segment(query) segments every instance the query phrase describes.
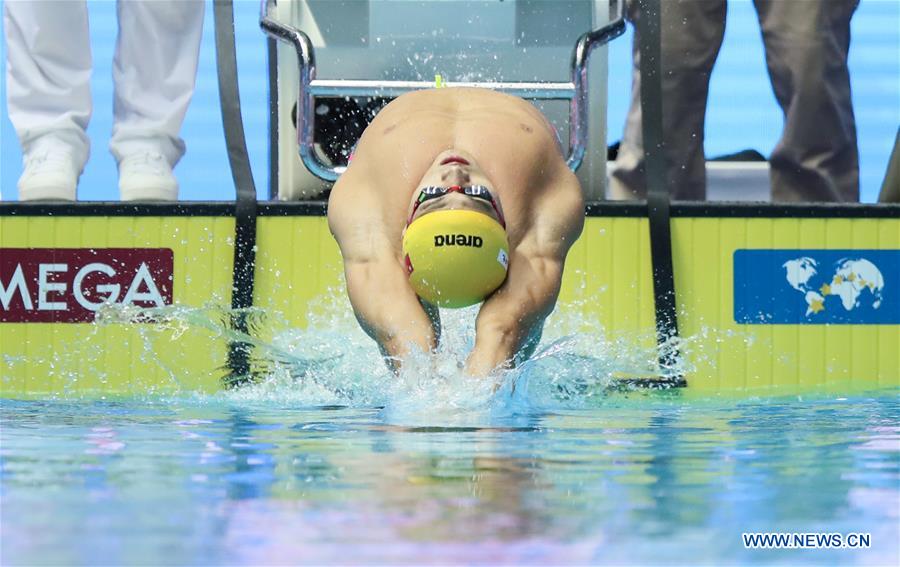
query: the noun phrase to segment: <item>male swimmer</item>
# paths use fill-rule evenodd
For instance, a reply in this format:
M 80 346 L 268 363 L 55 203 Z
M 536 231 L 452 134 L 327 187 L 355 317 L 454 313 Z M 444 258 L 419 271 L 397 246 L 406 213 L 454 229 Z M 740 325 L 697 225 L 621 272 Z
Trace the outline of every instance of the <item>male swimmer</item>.
M 441 331 L 438 307 L 459 307 L 483 301 L 477 317 L 475 344 L 465 364 L 468 374 L 484 377 L 497 369 L 510 367 L 530 356 L 539 341 L 544 321 L 555 307 L 567 252 L 582 231 L 585 206 L 579 182 L 566 165 L 553 127 L 532 104 L 515 97 L 483 89 L 447 88 L 408 93 L 395 99 L 376 116 L 361 137 L 349 166 L 333 187 L 328 206 L 329 225 L 342 251 L 349 298 L 360 325 L 378 344 L 389 365 L 397 371 L 411 348 L 434 351 Z

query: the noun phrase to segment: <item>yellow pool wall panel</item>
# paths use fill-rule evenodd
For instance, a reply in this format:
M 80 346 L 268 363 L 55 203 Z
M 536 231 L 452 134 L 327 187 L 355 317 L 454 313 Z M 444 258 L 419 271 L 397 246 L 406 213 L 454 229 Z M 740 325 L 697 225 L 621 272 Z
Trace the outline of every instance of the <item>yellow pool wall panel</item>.
M 213 333 L 191 332 L 179 336 L 177 330 L 157 329 L 151 324 L 35 323 L 8 323 L 0 323 L 0 396 L 76 395 L 80 394 L 137 395 L 189 389 L 210 392 L 218 390 L 226 361 L 226 344 Z M 173 301 L 175 305 L 199 307 L 212 303 L 230 305 L 233 264 L 234 219 L 229 217 L 71 216 L 0 216 L 0 246 L 5 248 L 168 248 L 174 252 Z
M 672 219 L 673 256 L 682 348 L 686 355 L 688 390 L 702 392 L 819 387 L 833 384 L 838 390 L 851 383 L 856 388 L 900 386 L 900 325 L 745 325 L 734 322 L 733 256 L 736 249 L 900 249 L 900 218 L 799 218 L 679 217 Z M 3 396 L 69 392 L 138 393 L 149 391 L 190 390 L 213 391 L 221 388 L 220 380 L 227 357 L 227 340 L 211 331 L 185 333 L 155 332 L 152 326 L 31 323 L 0 323 Z M 5 248 L 165 247 L 174 250 L 174 304 L 183 306 L 230 305 L 233 262 L 234 218 L 227 216 L 84 216 L 0 216 L 0 245 Z M 564 322 L 576 332 L 634 344 L 634 348 L 650 352 L 654 347 L 654 300 L 647 218 L 636 216 L 587 217 L 584 232 L 569 254 L 554 323 Z M 254 302 L 273 324 L 263 326 L 259 339 L 267 341 L 278 328 L 321 325 L 316 315 L 336 308 L 348 310 L 339 250 L 322 215 L 274 215 L 258 217 Z
M 343 287 L 343 266 L 339 249 L 328 228 L 326 218 L 317 216 L 260 217 L 257 222 L 257 240 L 258 250 L 256 258 L 254 304 L 268 312 L 280 314 L 286 324 L 295 327 L 306 328 L 310 323 L 310 318 L 322 309 L 321 301 L 334 297 L 345 297 L 346 293 Z
M 735 323 L 733 297 L 733 253 L 738 249 L 900 249 L 900 219 L 726 218 L 680 217 L 672 220 L 673 256 L 680 328 L 690 371 L 685 375 L 690 389 L 701 391 L 756 390 L 783 387 L 811 388 L 829 385 L 864 387 L 900 386 L 900 325 L 748 325 Z M 555 317 L 577 322 L 573 331 L 625 337 L 643 351 L 654 347 L 655 317 L 648 220 L 641 217 L 589 217 L 583 233 L 569 254 Z M 323 217 L 277 217 L 260 219 L 255 305 L 283 313 L 290 324 L 305 327 L 310 314 L 323 307 L 319 299 L 343 292 L 339 251 Z
M 687 378 L 691 388 L 710 390 L 752 389 L 773 387 L 804 387 L 852 383 L 877 387 L 900 386 L 900 325 L 748 325 L 735 323 L 733 296 L 733 256 L 736 249 L 900 249 L 900 219 L 784 218 L 693 218 L 673 218 L 672 232 L 676 290 L 679 302 L 680 331 L 693 350 L 692 363 L 697 367 Z

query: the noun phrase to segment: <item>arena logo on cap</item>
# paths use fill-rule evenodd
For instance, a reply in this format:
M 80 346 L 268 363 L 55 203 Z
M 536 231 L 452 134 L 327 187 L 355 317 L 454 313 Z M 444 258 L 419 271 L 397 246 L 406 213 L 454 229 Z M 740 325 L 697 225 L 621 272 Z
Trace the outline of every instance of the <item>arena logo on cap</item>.
M 93 321 L 101 305 L 114 303 L 144 307 L 159 307 L 173 304 L 173 250 L 160 248 L 130 248 L 82 249 L 60 248 L 1 248 L 0 253 L 0 322 L 35 323 L 77 323 Z
M 734 320 L 743 324 L 900 324 L 900 250 L 826 250 L 794 249 L 783 250 L 741 249 L 734 252 Z
M 446 235 L 435 235 L 434 240 L 434 247 L 451 246 L 464 246 L 481 248 L 483 244 L 483 240 L 481 237 L 472 235 L 458 234 L 455 235 L 450 234 Z

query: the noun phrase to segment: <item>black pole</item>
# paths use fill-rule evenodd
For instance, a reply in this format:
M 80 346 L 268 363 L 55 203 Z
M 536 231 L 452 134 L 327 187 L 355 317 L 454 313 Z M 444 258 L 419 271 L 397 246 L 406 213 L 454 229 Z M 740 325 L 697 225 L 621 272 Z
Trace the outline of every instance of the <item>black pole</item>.
M 279 176 L 279 125 L 278 107 L 279 103 L 278 80 L 278 53 L 276 40 L 268 36 L 267 41 L 269 92 L 269 200 L 276 200 L 280 181 Z
M 642 128 L 653 278 L 654 288 L 657 341 L 659 348 L 659 363 L 662 370 L 673 367 L 678 360 L 679 352 L 672 340 L 678 336 L 677 311 L 672 253 L 669 194 L 667 184 L 665 146 L 663 135 L 662 78 L 661 67 L 661 0 L 639 0 L 638 28 L 640 39 L 640 60 Z
M 231 325 L 234 330 L 247 334 L 249 330 L 246 310 L 253 305 L 254 272 L 255 260 L 257 201 L 242 120 L 237 70 L 234 30 L 234 17 L 232 0 L 214 0 L 215 34 L 219 95 L 225 137 L 231 171 L 236 191 L 235 210 L 235 242 L 233 276 Z M 245 382 L 250 376 L 250 344 L 240 341 L 233 341 L 229 343 L 228 366 L 231 374 L 225 380 L 230 387 Z

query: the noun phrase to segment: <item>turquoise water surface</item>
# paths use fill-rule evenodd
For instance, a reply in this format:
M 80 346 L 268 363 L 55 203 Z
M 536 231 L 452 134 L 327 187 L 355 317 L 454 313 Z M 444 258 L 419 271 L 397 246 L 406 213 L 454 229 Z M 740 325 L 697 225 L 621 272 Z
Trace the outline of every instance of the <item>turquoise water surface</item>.
M 897 565 L 900 558 L 898 547 L 900 448 L 900 404 L 894 392 L 844 398 L 685 399 L 680 393 L 610 394 L 590 401 L 590 407 L 508 411 L 503 403 L 461 410 L 297 405 L 237 394 L 208 397 L 107 401 L 2 401 L 0 488 L 2 492 L 2 564 L 7 565 L 58 564 L 448 564 L 674 564 L 795 563 Z M 741 532 L 870 533 L 870 549 L 747 550 L 742 543 Z
M 850 395 L 769 391 L 762 397 L 741 393 L 701 396 L 688 390 L 622 392 L 608 388 L 615 372 L 639 373 L 655 365 L 656 351 L 634 347 L 643 341 L 584 326 L 576 310 L 551 316 L 536 355 L 521 368 L 506 373 L 499 384 L 467 377 L 459 367 L 472 343 L 474 309 L 443 312 L 443 343 L 436 355 L 412 355 L 398 377 L 388 372 L 374 344 L 359 329 L 343 295 L 336 293 L 306 329 L 277 328 L 269 342 L 253 338 L 255 366 L 267 370 L 257 383 L 215 394 L 149 392 L 139 397 L 100 399 L 64 389 L 41 401 L 0 400 L 0 565 L 113 565 L 452 564 L 900 564 L 900 399 L 896 388 Z M 252 340 L 226 331 L 227 310 L 170 307 L 140 311 L 156 323 L 140 327 L 148 375 L 155 355 L 191 333 L 215 331 L 216 336 Z M 868 534 L 869 548 L 756 550 L 743 547 L 744 532 Z M 683 372 L 716 338 L 685 338 L 681 345 Z M 89 337 L 56 359 L 60 365 L 106 347 Z M 97 324 L 130 324 L 131 310 L 111 308 Z M 255 309 L 248 317 L 252 329 L 273 323 L 274 314 Z M 172 367 L 172 383 L 187 383 Z

